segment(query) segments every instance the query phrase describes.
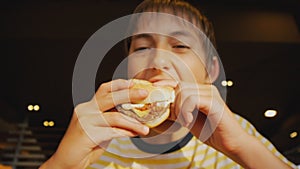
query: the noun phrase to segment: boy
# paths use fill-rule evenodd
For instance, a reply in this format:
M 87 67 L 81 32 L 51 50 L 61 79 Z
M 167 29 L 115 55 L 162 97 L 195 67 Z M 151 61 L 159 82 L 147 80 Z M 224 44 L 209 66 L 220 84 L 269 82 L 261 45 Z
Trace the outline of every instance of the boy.
M 70 125 L 57 150 L 53 156 L 40 167 L 43 168 L 94 168 L 239 168 L 290 168 L 295 166 L 288 161 L 245 120 L 231 112 L 224 102 L 216 88 L 212 84 L 218 77 L 220 68 L 217 56 L 204 35 L 214 44 L 214 34 L 210 22 L 195 8 L 183 1 L 161 0 L 146 0 L 136 8 L 135 13 L 144 13 L 133 19 L 131 32 L 133 36 L 127 40 L 128 52 L 128 78 L 144 79 L 158 86 L 170 86 L 176 90 L 176 101 L 171 107 L 172 111 L 168 120 L 156 127 L 150 129 L 137 121 L 114 110 L 115 106 L 122 103 L 139 101 L 149 96 L 147 90 L 132 88 L 133 84 L 130 80 L 118 79 L 102 84 L 91 101 L 78 105 L 75 109 Z

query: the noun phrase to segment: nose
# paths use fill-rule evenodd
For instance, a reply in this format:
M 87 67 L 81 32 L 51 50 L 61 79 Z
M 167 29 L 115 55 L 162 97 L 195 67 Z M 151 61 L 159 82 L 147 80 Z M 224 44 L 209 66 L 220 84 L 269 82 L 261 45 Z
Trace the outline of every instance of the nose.
M 149 68 L 165 70 L 166 71 L 170 69 L 172 64 L 171 63 L 170 53 L 166 50 L 159 48 L 155 48 L 157 49 L 153 49 L 152 54 L 152 56 L 150 62 Z

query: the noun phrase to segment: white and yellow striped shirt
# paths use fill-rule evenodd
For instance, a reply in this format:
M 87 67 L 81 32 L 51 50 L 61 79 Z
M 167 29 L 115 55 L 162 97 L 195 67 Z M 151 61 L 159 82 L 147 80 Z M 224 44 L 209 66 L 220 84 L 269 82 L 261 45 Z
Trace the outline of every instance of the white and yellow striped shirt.
M 243 168 L 223 154 L 201 142 L 197 138 L 193 137 L 187 142 L 187 144 L 180 149 L 169 153 L 159 154 L 154 154 L 145 152 L 141 150 L 132 142 L 130 138 L 121 138 L 112 140 L 106 152 L 101 156 L 97 162 L 88 167 L 88 169 L 155 169 L 159 168 L 160 169 L 206 169 L 236 169 Z M 255 130 L 255 128 L 247 121 L 239 116 L 236 116 L 238 121 L 245 130 L 250 134 L 255 136 L 272 152 L 282 160 L 293 168 L 297 168 L 297 167 L 280 154 L 272 144 Z

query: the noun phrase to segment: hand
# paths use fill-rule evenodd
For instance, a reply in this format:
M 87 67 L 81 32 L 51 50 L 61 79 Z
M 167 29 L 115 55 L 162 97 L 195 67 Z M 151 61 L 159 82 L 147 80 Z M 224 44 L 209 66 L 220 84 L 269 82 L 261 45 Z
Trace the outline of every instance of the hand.
M 148 96 L 147 91 L 136 89 L 130 89 L 133 85 L 130 81 L 118 79 L 120 80 L 114 80 L 110 82 L 102 84 L 91 101 L 81 104 L 76 107 L 68 129 L 61 142 L 55 154 L 41 167 L 58 168 L 84 168 L 91 163 L 91 159 L 98 158 L 111 140 L 118 137 L 130 137 L 138 135 L 145 135 L 149 133 L 149 128 L 143 125 L 134 119 L 115 111 L 111 111 L 116 105 L 127 102 L 141 100 Z
M 233 114 L 227 106 L 221 97 L 216 87 L 210 84 L 201 84 L 185 82 L 180 82 L 178 83 L 172 80 L 165 80 L 154 83 L 156 85 L 169 86 L 175 88 L 176 95 L 176 99 L 173 105 L 172 109 L 173 109 L 171 117 L 175 120 L 177 119 L 183 126 L 190 128 L 191 132 L 203 142 L 215 148 L 220 151 L 229 153 L 233 152 L 238 151 L 240 143 L 239 139 L 247 134 L 238 123 L 233 116 Z
M 291 168 L 271 152 L 257 139 L 246 132 L 236 120 L 233 115 L 233 114 L 224 102 L 215 86 L 208 84 L 199 84 L 183 82 L 178 83 L 171 80 L 158 81 L 155 85 L 167 85 L 175 88 L 176 94 L 176 100 L 173 106 L 172 117 L 178 118 L 179 122 L 190 129 L 194 136 L 198 137 L 201 141 L 223 153 L 241 165 L 246 168 Z

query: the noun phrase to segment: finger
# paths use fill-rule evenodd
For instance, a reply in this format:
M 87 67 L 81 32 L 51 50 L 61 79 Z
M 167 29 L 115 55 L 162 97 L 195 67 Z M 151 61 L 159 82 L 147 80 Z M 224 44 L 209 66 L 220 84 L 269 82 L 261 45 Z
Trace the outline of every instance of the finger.
M 201 90 L 201 89 L 194 87 L 194 85 L 190 85 L 192 86 L 183 86 L 180 88 L 176 88 L 175 93 L 176 97 L 175 104 L 179 104 L 179 108 L 187 98 L 193 95 L 196 95 L 201 98 L 204 97 L 209 97 L 213 95 L 213 91 L 209 88 L 205 88 Z
M 119 128 L 122 129 L 135 133 L 142 135 L 147 135 L 149 131 L 149 128 L 136 120 L 121 113 L 117 112 L 112 112 L 108 113 L 104 113 L 103 116 L 106 121 L 107 121 L 106 125 L 109 125 L 109 127 Z
M 115 106 L 116 105 L 123 103 L 127 103 L 130 102 L 135 103 L 144 99 L 148 96 L 148 91 L 144 89 L 128 89 L 124 90 L 118 91 L 111 93 L 110 97 L 112 97 L 112 100 Z
M 175 112 L 176 116 L 182 121 L 183 119 L 183 125 L 185 126 L 189 126 L 192 121 L 196 118 L 193 114 L 194 110 L 196 109 L 198 110 L 205 115 L 208 116 L 208 115 L 213 117 L 214 114 L 223 111 L 224 104 L 220 96 L 216 87 L 212 85 L 198 85 L 196 86 L 192 84 L 186 83 L 185 84 L 181 83 L 180 85 L 181 89 L 176 89 Z
M 148 96 L 148 91 L 143 89 L 126 89 L 122 90 L 113 92 L 101 97 L 96 97 L 99 108 L 101 111 L 105 111 L 109 110 L 113 108 L 117 105 L 124 103 L 128 103 L 130 102 L 135 103 L 144 99 Z
M 169 120 L 176 121 L 177 117 L 177 116 L 175 112 L 175 107 L 176 107 L 174 103 L 171 103 L 170 106 L 170 114 L 168 118 Z
M 125 130 L 120 128 L 112 128 L 113 132 L 112 130 L 112 135 L 114 138 L 123 137 L 134 137 L 140 135 L 137 133 L 129 130 Z
M 176 121 L 182 125 L 186 124 L 185 123 L 182 115 L 181 109 L 182 111 L 182 106 L 185 99 L 180 93 L 176 95 L 174 105 L 174 111 L 170 113 L 173 113 L 176 118 Z
M 196 95 L 191 95 L 191 96 L 187 98 L 184 102 L 182 106 L 181 113 L 185 122 L 184 126 L 189 126 L 198 115 L 198 114 L 193 113 L 196 111 L 196 112 L 200 112 L 204 115 L 209 118 L 211 122 L 218 122 L 220 118 L 224 108 L 224 104 L 220 104 L 215 101 L 213 101 L 213 97 L 209 96 L 204 96 L 200 97 Z
M 177 94 L 176 99 L 176 103 L 175 112 L 178 117 L 181 118 L 180 120 L 184 126 L 188 126 L 193 120 L 194 119 L 193 114 L 192 114 L 196 107 L 197 109 L 200 102 L 200 98 L 207 97 L 202 95 L 203 93 L 198 90 L 190 89 L 185 89 L 184 92 L 181 92 Z
M 192 95 L 190 96 L 186 99 L 184 100 L 180 113 L 181 111 L 181 114 L 184 120 L 184 126 L 186 126 L 186 127 L 190 125 L 194 119 L 193 113 L 195 109 L 195 108 L 199 107 L 197 106 L 199 103 L 199 96 L 195 95 Z
M 130 81 L 132 80 L 118 79 L 117 80 L 113 80 L 109 82 L 103 83 L 100 87 L 101 91 L 104 92 L 109 93 L 109 92 L 121 90 L 130 88 L 134 84 Z
M 215 86 L 210 84 L 210 85 L 199 84 L 195 83 L 184 82 L 180 82 L 180 84 L 179 82 L 175 89 L 177 93 L 180 92 L 188 90 L 192 90 L 196 91 L 194 90 L 203 91 L 212 91 Z
M 100 127 L 99 127 L 94 127 L 93 129 L 89 130 L 88 134 L 87 132 L 89 138 L 94 142 L 94 144 L 98 145 L 103 148 L 107 148 L 107 144 L 106 143 L 110 141 L 114 138 L 127 137 L 132 137 L 137 136 L 137 133 L 127 130 L 119 128 Z

